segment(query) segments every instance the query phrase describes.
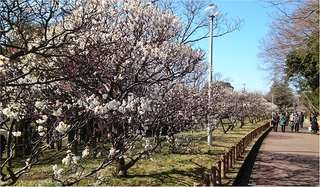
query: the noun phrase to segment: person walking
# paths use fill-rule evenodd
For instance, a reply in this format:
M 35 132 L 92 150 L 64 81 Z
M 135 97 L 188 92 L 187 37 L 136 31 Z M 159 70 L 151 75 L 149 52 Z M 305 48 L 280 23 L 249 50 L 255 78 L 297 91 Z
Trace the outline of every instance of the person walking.
M 287 120 L 286 115 L 285 117 L 285 113 L 282 113 L 280 117 L 280 124 L 282 132 L 285 133 L 285 128 Z
M 291 132 L 293 132 L 294 126 L 294 113 L 291 113 L 289 117 L 290 125 Z
M 286 121 L 286 126 L 289 126 L 289 117 L 290 117 L 288 112 L 286 112 L 285 115 L 287 120 Z
M 309 117 L 310 120 L 310 124 L 313 120 L 317 120 L 313 113 L 311 113 L 310 118 Z
M 303 128 L 304 117 L 303 112 L 300 112 L 299 119 L 300 128 Z
M 319 131 L 317 119 L 314 115 L 313 112 L 310 117 L 311 129 L 311 135 L 312 133 L 316 134 L 317 132 L 318 131 Z
M 276 113 L 274 114 L 273 115 L 273 127 L 274 131 L 278 132 L 277 131 L 278 123 L 279 123 L 279 119 L 280 119 L 277 113 Z
M 299 132 L 299 120 L 300 122 L 299 117 L 298 113 L 295 113 L 294 116 L 294 128 L 295 132 Z

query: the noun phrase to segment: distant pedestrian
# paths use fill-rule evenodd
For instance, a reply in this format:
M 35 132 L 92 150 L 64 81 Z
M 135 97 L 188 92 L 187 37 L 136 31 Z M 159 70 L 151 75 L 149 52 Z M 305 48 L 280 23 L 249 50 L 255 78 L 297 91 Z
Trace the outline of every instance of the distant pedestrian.
M 288 112 L 286 112 L 285 115 L 287 120 L 286 121 L 286 126 L 290 125 L 289 124 L 289 117 L 290 117 Z
M 287 119 L 285 115 L 285 113 L 282 113 L 280 117 L 280 123 L 282 132 L 285 133 L 285 128 Z
M 294 128 L 295 132 L 299 132 L 299 123 L 300 119 L 299 121 L 299 116 L 296 112 L 294 115 Z
M 279 123 L 279 119 L 280 119 L 277 113 L 276 113 L 274 114 L 273 115 L 273 127 L 274 131 L 278 132 L 277 131 L 278 123 Z
M 301 128 L 303 128 L 304 117 L 303 112 L 300 112 L 299 119 L 299 123 Z
M 293 132 L 294 126 L 294 113 L 291 113 L 289 118 L 290 124 L 291 132 Z
M 317 119 L 314 115 L 315 114 L 311 114 L 310 119 L 311 125 L 311 129 L 312 131 L 310 132 L 316 134 L 319 129 Z

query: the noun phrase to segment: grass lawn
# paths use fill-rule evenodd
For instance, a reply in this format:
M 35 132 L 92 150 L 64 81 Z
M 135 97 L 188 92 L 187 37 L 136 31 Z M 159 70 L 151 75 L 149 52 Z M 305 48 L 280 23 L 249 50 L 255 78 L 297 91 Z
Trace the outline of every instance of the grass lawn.
M 152 155 L 146 156 L 139 160 L 133 167 L 128 170 L 128 177 L 124 178 L 115 178 L 111 176 L 115 169 L 114 165 L 101 170 L 101 174 L 108 180 L 108 184 L 103 184 L 101 185 L 124 186 L 193 186 L 194 183 L 203 183 L 203 172 L 210 173 L 210 169 L 211 165 L 215 165 L 216 161 L 231 147 L 237 143 L 243 136 L 252 130 L 264 124 L 269 121 L 264 121 L 256 124 L 246 124 L 240 129 L 238 124 L 231 130 L 224 134 L 221 126 L 214 130 L 212 137 L 212 146 L 208 146 L 206 138 L 202 138 L 191 145 L 194 151 L 178 150 L 176 154 L 167 154 L 168 150 L 164 147 L 160 153 L 155 153 Z M 55 164 L 60 168 L 64 167 L 60 159 L 54 163 L 47 165 L 43 165 L 32 168 L 30 172 L 23 175 L 15 185 L 20 186 L 37 186 L 41 184 L 48 186 L 54 185 L 51 179 L 53 172 L 52 166 Z M 246 152 L 237 160 L 235 166 L 227 173 L 226 178 L 222 180 L 222 185 L 231 185 L 233 180 L 237 173 L 248 151 L 253 144 L 254 140 L 247 148 Z M 188 133 L 184 133 L 184 136 L 193 136 L 204 137 L 206 134 L 206 128 L 198 132 Z M 93 185 L 94 181 L 90 177 L 77 184 L 77 186 L 86 186 Z M 93 168 L 99 165 L 99 159 L 95 160 L 91 159 L 88 165 L 89 168 Z M 17 167 L 23 166 L 25 160 L 14 160 L 13 165 Z

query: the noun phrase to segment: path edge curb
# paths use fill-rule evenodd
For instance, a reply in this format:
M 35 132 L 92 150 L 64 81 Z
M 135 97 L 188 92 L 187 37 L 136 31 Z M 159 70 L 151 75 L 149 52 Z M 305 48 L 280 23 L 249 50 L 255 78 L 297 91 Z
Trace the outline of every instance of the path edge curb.
M 232 183 L 232 186 L 243 186 L 243 184 L 240 184 L 240 180 L 245 177 L 246 171 L 248 168 L 252 169 L 254 162 L 252 163 L 249 162 L 254 158 L 255 161 L 260 148 L 264 140 L 268 134 L 272 129 L 272 127 L 269 127 L 256 141 L 250 150 L 247 154 L 245 159 L 243 163 L 242 163 L 238 172 Z M 251 164 L 252 166 L 250 166 Z M 250 179 L 250 176 L 249 177 Z

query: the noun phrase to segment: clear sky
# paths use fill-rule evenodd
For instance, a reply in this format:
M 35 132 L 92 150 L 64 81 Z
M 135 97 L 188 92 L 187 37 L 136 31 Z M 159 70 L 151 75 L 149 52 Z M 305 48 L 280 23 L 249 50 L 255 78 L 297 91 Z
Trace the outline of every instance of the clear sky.
M 259 40 L 264 37 L 265 37 L 268 31 L 268 25 L 271 21 L 271 19 L 267 13 L 271 9 L 264 8 L 260 2 L 253 0 L 217 0 L 209 2 L 217 5 L 221 13 L 228 13 L 229 18 L 238 16 L 241 20 L 243 18 L 245 22 L 241 30 L 237 30 L 221 37 L 214 38 L 213 72 L 219 72 L 224 76 L 221 78 L 231 78 L 231 85 L 237 90 L 241 90 L 245 87 L 246 90 L 251 92 L 256 91 L 263 93 L 268 93 L 270 85 L 266 85 L 268 84 L 265 73 L 257 68 L 257 64 L 261 62 L 257 56 L 258 52 Z M 207 53 L 207 59 L 209 59 L 209 38 L 199 43 L 200 47 Z

